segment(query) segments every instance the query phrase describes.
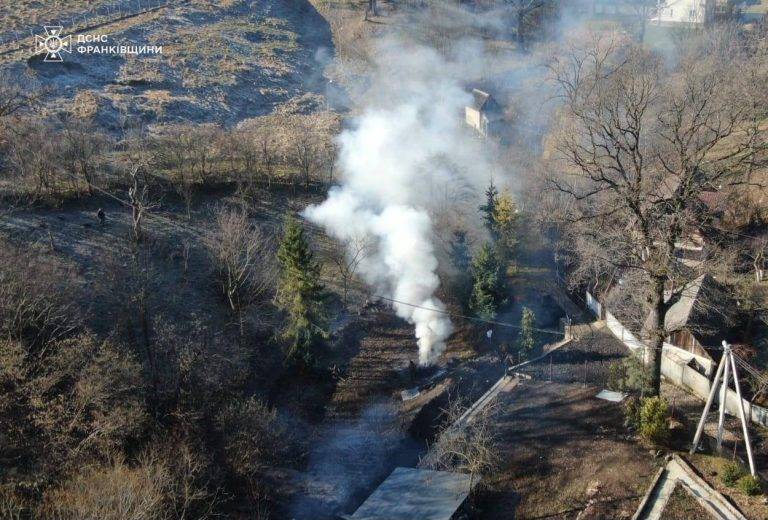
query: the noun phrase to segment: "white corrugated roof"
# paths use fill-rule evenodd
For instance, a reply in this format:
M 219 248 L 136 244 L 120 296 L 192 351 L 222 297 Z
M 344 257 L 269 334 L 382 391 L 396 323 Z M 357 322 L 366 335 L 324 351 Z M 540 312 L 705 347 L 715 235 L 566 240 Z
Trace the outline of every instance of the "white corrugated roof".
M 372 493 L 353 515 L 346 517 L 350 520 L 449 520 L 466 499 L 470 491 L 471 477 L 466 474 L 399 467 L 395 469 L 383 483 Z

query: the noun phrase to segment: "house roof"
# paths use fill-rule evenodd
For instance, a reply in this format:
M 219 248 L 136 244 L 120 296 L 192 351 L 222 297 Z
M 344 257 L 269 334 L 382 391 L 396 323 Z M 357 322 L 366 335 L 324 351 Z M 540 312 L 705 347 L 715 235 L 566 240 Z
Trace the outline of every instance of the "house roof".
M 735 306 L 726 293 L 724 288 L 709 273 L 700 276 L 687 284 L 681 289 L 673 292 L 667 296 L 667 302 L 673 301 L 665 316 L 665 331 L 673 332 L 687 328 L 703 346 L 716 346 L 730 334 L 736 314 Z M 646 318 L 645 329 L 651 330 L 651 314 Z
M 712 278 L 707 275 L 703 275 L 688 284 L 676 295 L 670 296 L 678 300 L 671 306 L 667 312 L 665 320 L 665 328 L 669 331 L 679 330 L 687 326 L 691 320 L 694 314 L 694 307 L 703 295 L 702 288 L 706 281 Z
M 711 211 L 723 211 L 727 206 L 728 199 L 727 193 L 722 190 L 722 186 L 716 186 L 709 182 L 697 197 L 698 201 L 703 204 Z M 665 177 L 656 181 L 655 185 L 651 190 L 649 199 L 655 203 L 662 202 L 673 198 L 677 189 L 679 188 L 681 181 L 679 177 L 672 175 L 666 175 Z
M 490 94 L 479 89 L 472 89 L 473 103 L 472 107 L 479 111 L 483 110 L 488 102 L 491 98 Z
M 722 191 L 704 191 L 699 195 L 698 199 L 702 203 L 714 214 L 722 213 L 728 209 L 728 195 Z
M 473 87 L 472 93 L 473 99 L 471 107 L 478 111 L 488 113 L 501 115 L 503 111 L 501 106 L 490 93 Z
M 471 486 L 471 475 L 400 467 L 395 469 L 383 483 L 372 493 L 353 515 L 345 517 L 349 520 L 450 520 L 469 494 Z

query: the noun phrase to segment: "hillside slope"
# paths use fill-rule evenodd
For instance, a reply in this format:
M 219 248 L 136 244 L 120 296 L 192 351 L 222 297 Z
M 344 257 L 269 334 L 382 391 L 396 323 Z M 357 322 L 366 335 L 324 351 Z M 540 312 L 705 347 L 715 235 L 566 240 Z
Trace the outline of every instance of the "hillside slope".
M 114 129 L 128 116 L 150 123 L 184 121 L 233 123 L 245 118 L 269 113 L 278 105 L 293 99 L 299 108 L 311 109 L 322 100 L 305 94 L 325 92 L 324 63 L 334 53 L 330 28 L 325 20 L 307 0 L 168 0 L 168 6 L 142 14 L 119 18 L 84 33 L 107 35 L 107 45 L 154 45 L 163 47 L 162 55 L 125 56 L 64 53 L 64 63 L 43 63 L 41 55 L 32 56 L 33 40 L 27 37 L 21 51 L 0 55 L 0 73 L 32 85 L 49 88 L 54 95 L 45 108 L 51 112 L 70 112 L 92 117 L 101 125 Z M 11 19 L 15 9 L 31 9 L 27 3 L 0 6 L 2 17 Z M 69 34 L 73 28 L 64 26 L 64 33 Z

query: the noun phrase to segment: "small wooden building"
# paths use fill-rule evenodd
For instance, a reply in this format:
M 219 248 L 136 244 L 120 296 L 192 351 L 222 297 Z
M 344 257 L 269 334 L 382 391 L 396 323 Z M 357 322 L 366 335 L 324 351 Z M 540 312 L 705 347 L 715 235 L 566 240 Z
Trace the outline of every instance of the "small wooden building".
M 478 132 L 482 137 L 491 137 L 499 134 L 500 127 L 504 118 L 503 109 L 489 93 L 479 89 L 472 89 L 472 96 L 473 100 L 471 105 L 465 107 L 465 120 L 467 124 Z

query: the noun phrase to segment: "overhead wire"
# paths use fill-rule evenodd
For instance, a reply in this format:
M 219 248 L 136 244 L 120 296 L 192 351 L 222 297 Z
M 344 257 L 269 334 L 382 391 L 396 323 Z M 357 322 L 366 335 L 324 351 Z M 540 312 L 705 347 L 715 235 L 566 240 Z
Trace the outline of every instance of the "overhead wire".
M 466 319 L 472 321 L 522 330 L 524 327 L 510 323 L 469 316 L 442 309 L 438 309 L 402 301 L 392 298 L 386 297 L 382 295 L 375 294 L 374 297 L 393 303 L 434 312 L 454 317 Z M 564 332 L 549 329 L 545 329 L 532 327 L 528 329 L 538 332 L 556 335 L 562 335 Z
M 378 294 L 372 295 L 379 299 L 392 303 L 429 311 L 457 318 L 465 319 L 470 321 L 520 330 L 524 328 L 522 325 L 517 325 L 512 323 L 495 320 L 491 320 L 462 314 L 445 310 L 412 303 Z M 167 217 L 144 210 L 144 214 L 149 218 L 153 218 L 164 222 L 198 236 L 204 236 L 200 231 L 175 221 Z M 93 183 L 91 186 L 98 191 L 127 207 L 132 208 L 133 206 L 130 202 L 126 201 Z M 756 378 L 760 377 L 759 372 L 745 361 L 734 354 L 738 364 Z M 556 335 L 562 335 L 563 331 L 534 327 L 529 328 L 529 330 L 542 333 Z M 645 350 L 663 350 L 656 347 L 646 346 Z M 709 347 L 710 350 L 723 350 L 723 347 Z M 768 379 L 759 379 L 768 385 Z
M 452 312 L 442 309 L 432 308 L 376 294 L 375 297 L 389 302 L 439 313 L 450 316 L 488 324 L 522 330 L 522 326 L 511 323 L 474 317 Z M 201 232 L 190 227 L 174 221 L 166 217 L 144 210 L 144 214 L 149 218 L 154 218 L 163 221 L 197 235 L 202 236 Z M 127 207 L 134 207 L 130 202 L 126 201 L 104 189 L 94 184 L 90 185 L 98 191 Z M 537 328 L 534 327 L 529 329 L 538 332 L 562 336 L 563 332 L 549 329 Z
M 146 209 L 144 209 L 142 214 L 148 218 L 159 220 L 200 237 L 204 234 L 198 230 L 175 221 L 165 216 L 153 213 Z M 125 206 L 133 209 L 133 204 L 123 199 L 92 183 L 91 187 L 105 195 L 115 200 Z

